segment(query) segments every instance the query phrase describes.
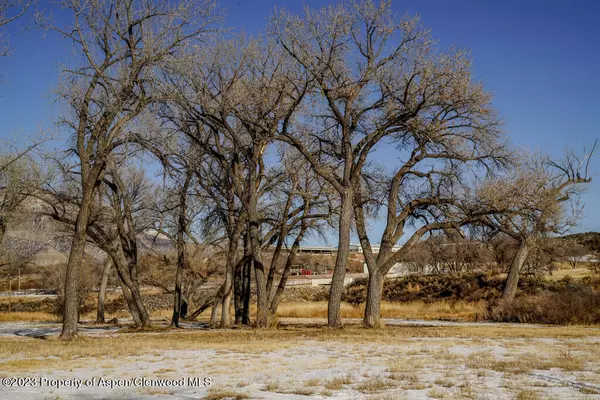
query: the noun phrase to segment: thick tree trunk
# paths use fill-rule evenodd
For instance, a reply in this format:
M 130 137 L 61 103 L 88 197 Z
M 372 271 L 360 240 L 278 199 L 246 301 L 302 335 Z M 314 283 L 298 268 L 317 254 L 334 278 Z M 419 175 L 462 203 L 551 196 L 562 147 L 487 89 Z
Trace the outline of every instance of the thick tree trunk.
M 109 278 L 112 271 L 113 266 L 113 262 L 111 256 L 107 254 L 107 258 L 104 265 L 102 272 L 101 282 L 98 295 L 98 300 L 97 315 L 96 322 L 103 323 L 105 322 L 105 300 L 106 290 Z
M 512 261 L 507 278 L 505 287 L 502 296 L 502 300 L 509 301 L 514 299 L 518 286 L 519 276 L 521 269 L 527 258 L 530 250 L 529 244 L 526 240 L 522 240 L 519 244 L 519 247 Z
M 120 278 L 122 290 L 131 312 L 135 323 L 138 328 L 151 326 L 150 319 L 142 299 L 139 289 L 139 285 L 135 275 L 134 262 L 135 264 L 135 258 L 126 256 L 122 248 L 117 248 L 112 254 L 114 263 Z
M 147 327 L 151 326 L 151 322 L 149 314 L 144 304 L 139 287 L 139 282 L 137 274 L 137 258 L 135 262 L 131 267 L 131 278 L 132 286 L 131 288 L 132 294 L 140 311 L 143 327 Z
M 236 264 L 235 283 L 235 289 L 236 293 L 235 297 L 236 305 L 235 303 L 236 313 L 236 324 L 249 324 L 248 317 L 244 318 L 246 307 L 246 273 L 251 261 L 250 247 L 248 233 L 247 231 L 243 236 L 244 244 L 244 253 L 242 259 Z M 249 298 L 248 300 L 248 308 L 249 306 Z
M 233 292 L 233 284 L 232 286 L 233 274 L 231 277 L 226 279 L 226 280 L 230 279 L 229 283 L 228 281 L 229 289 L 225 293 L 223 299 L 221 307 L 221 323 L 220 327 L 223 329 L 227 329 L 231 327 L 231 317 L 230 312 L 231 304 L 231 300 Z
M 140 315 L 141 320 L 142 324 L 142 327 L 147 327 L 151 326 L 150 318 L 142 299 L 141 293 L 137 281 L 132 281 L 129 289 L 131 290 L 132 296 Z
M 233 295 L 234 276 L 237 262 L 238 244 L 240 239 L 241 231 L 240 227 L 236 226 L 230 238 L 226 263 L 226 274 L 222 304 L 221 321 L 221 328 L 226 329 L 231 328 L 231 317 L 230 312 L 232 295 Z
M 252 273 L 251 275 L 253 261 L 250 259 L 244 264 L 243 279 L 243 301 L 242 324 L 246 325 L 250 325 L 250 308 L 251 286 L 251 281 Z
M 353 197 L 351 189 L 347 189 L 346 193 L 341 198 L 341 208 L 338 237 L 338 250 L 332 280 L 330 291 L 328 307 L 328 326 L 337 328 L 342 326 L 342 321 L 340 311 L 341 299 L 344 287 L 344 282 L 349 254 L 350 236 L 351 220 L 353 207 L 352 202 Z
M 174 305 L 171 326 L 179 327 L 179 320 L 181 315 L 182 299 L 182 283 L 184 271 L 187 266 L 187 254 L 185 240 L 185 233 L 187 230 L 187 201 L 189 188 L 193 175 L 193 170 L 188 168 L 185 179 L 181 188 L 180 189 L 180 199 L 178 217 L 178 226 L 176 238 L 176 245 L 178 254 L 178 258 L 175 284 Z
M 250 171 L 247 182 L 248 198 L 245 205 L 248 219 L 247 230 L 249 238 L 250 250 L 254 267 L 257 302 L 256 323 L 256 327 L 260 328 L 268 326 L 268 294 L 266 288 L 267 281 L 266 280 L 265 267 L 262 258 L 260 231 L 260 220 L 257 208 L 258 199 L 258 195 L 257 191 L 259 179 L 257 169 L 259 165 L 256 149 L 253 154 L 254 158 L 251 164 Z
M 219 292 L 215 298 L 213 304 L 211 312 L 211 316 L 210 320 L 209 325 L 212 328 L 216 328 L 218 325 L 218 313 L 219 305 L 221 304 L 221 300 L 222 296 Z
M 131 315 L 134 322 L 135 328 L 142 328 L 143 324 L 142 318 L 138 308 L 133 298 L 131 291 L 127 285 L 125 285 L 124 281 L 119 273 L 120 283 L 122 293 Z
M 6 215 L 0 215 L 0 244 L 2 244 L 6 231 L 8 227 L 8 219 Z
M 235 324 L 237 325 L 242 323 L 243 307 L 243 278 L 244 264 L 237 263 L 234 275 L 234 298 L 235 320 Z
M 137 272 L 137 254 L 128 257 L 128 261 L 129 272 L 128 279 L 126 283 L 130 285 L 130 289 L 134 300 L 139 311 L 142 322 L 142 327 L 147 327 L 151 326 L 151 322 L 150 317 L 143 302 L 143 301 L 139 287 L 139 282 Z
M 369 273 L 367 293 L 366 304 L 363 322 L 366 327 L 372 328 L 376 328 L 380 326 L 380 308 L 383 285 L 383 277 L 379 271 L 376 270 Z
M 212 303 L 211 315 L 209 325 L 212 328 L 216 328 L 218 325 L 218 310 L 222 300 L 225 287 L 224 288 L 225 284 L 223 283 L 215 294 Z
M 133 298 L 131 291 L 125 283 L 125 278 L 123 275 L 126 273 L 118 261 L 117 263 L 113 257 L 113 262 L 118 276 L 122 293 L 129 310 L 132 316 L 134 323 L 135 327 L 138 328 L 142 326 L 142 320 L 138 309 Z
M 179 320 L 181 313 L 182 295 L 182 291 L 183 271 L 185 263 L 185 250 L 178 249 L 178 261 L 175 282 L 175 286 L 174 301 L 172 318 L 171 325 L 175 327 L 179 327 Z M 179 246 L 179 242 L 177 247 L 182 247 L 184 246 Z
M 255 227 L 250 226 L 250 235 L 253 257 L 256 287 L 257 306 L 256 323 L 256 327 L 267 327 L 269 323 L 268 318 L 268 295 L 266 289 L 266 280 L 264 266 L 260 252 L 260 243 L 258 240 L 258 227 L 254 226 Z
M 66 340 L 70 340 L 77 336 L 78 328 L 80 298 L 79 300 L 79 274 L 84 255 L 87 236 L 87 228 L 93 197 L 94 188 L 84 186 L 83 191 L 84 194 L 79 209 L 74 230 L 66 272 L 65 281 L 63 312 L 63 323 L 60 338 Z
M 223 329 L 227 329 L 231 327 L 231 317 L 230 312 L 231 304 L 231 300 L 233 292 L 233 287 L 232 283 L 233 277 L 233 273 L 230 277 L 226 277 L 226 283 L 229 287 L 225 292 L 221 306 L 221 320 L 220 327 Z

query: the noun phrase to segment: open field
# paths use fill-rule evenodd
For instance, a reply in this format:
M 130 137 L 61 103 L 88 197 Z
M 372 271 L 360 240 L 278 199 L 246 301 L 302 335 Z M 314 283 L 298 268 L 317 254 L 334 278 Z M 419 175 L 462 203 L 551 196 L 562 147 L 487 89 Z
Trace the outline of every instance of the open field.
M 172 399 L 195 398 L 222 399 L 226 398 L 285 399 L 331 398 L 340 399 L 399 399 L 403 398 L 492 399 L 599 398 L 600 392 L 600 327 L 558 327 L 467 323 L 438 326 L 436 322 L 425 326 L 406 325 L 370 330 L 349 326 L 339 331 L 322 327 L 323 319 L 313 319 L 311 326 L 287 325 L 273 330 L 206 330 L 199 323 L 175 330 L 158 327 L 146 333 L 113 328 L 65 344 L 51 335 L 46 340 L 12 335 L 0 337 L 0 373 L 2 377 L 17 377 L 63 379 L 121 379 L 125 384 L 135 378 L 164 379 L 186 379 L 184 386 L 102 387 L 97 384 L 79 389 L 66 387 L 0 387 L 0 397 L 4 399 L 71 398 L 139 398 Z M 211 386 L 190 386 L 187 378 L 210 378 Z
M 278 328 L 263 330 L 240 328 L 230 330 L 206 329 L 211 309 L 206 310 L 194 323 L 183 323 L 184 329 L 169 329 L 170 295 L 166 302 L 155 302 L 155 293 L 147 291 L 144 297 L 157 307 L 151 310 L 154 327 L 146 332 L 132 331 L 130 313 L 122 306 L 113 306 L 105 319 L 118 318 L 119 324 L 95 325 L 95 293 L 89 294 L 82 320 L 80 339 L 67 343 L 58 340 L 60 325 L 51 308 L 34 297 L 0 298 L 0 303 L 19 304 L 19 312 L 0 312 L 0 378 L 36 378 L 36 387 L 15 387 L 0 385 L 0 399 L 75 398 L 98 399 L 138 398 L 159 399 L 383 399 L 421 398 L 458 399 L 600 399 L 600 325 L 554 326 L 479 322 L 489 306 L 487 300 L 469 301 L 455 298 L 382 303 L 383 329 L 373 330 L 360 328 L 365 304 L 342 303 L 341 312 L 346 324 L 342 331 L 325 328 L 326 301 L 310 300 L 312 293 L 298 293 L 280 305 L 276 320 Z M 81 380 L 81 388 L 56 387 L 59 381 Z M 135 378 L 152 379 L 142 386 Z M 109 300 L 118 299 L 119 293 L 109 293 Z M 89 387 L 83 383 L 95 378 Z

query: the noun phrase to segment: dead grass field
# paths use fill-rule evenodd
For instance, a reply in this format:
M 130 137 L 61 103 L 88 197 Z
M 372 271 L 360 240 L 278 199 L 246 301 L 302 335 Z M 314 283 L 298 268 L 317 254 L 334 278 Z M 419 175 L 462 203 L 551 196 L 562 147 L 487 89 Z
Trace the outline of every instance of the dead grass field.
M 381 309 L 382 318 L 422 319 L 427 320 L 451 320 L 474 321 L 478 314 L 482 314 L 485 310 L 486 306 L 485 302 L 473 302 L 459 301 L 453 302 L 443 301 L 439 301 L 431 303 L 425 303 L 421 301 L 401 303 L 382 302 Z M 277 315 L 282 318 L 327 318 L 327 302 L 282 303 L 278 309 Z M 364 304 L 356 307 L 346 303 L 342 303 L 341 311 L 343 318 L 362 318 L 364 314 Z
M 146 332 L 123 331 L 100 337 L 83 337 L 67 344 L 54 337 L 39 339 L 16 337 L 0 337 L 0 377 L 21 377 L 46 376 L 58 379 L 100 377 L 126 379 L 137 377 L 177 379 L 190 376 L 212 377 L 211 387 L 151 387 L 56 389 L 43 390 L 29 387 L 27 391 L 0 386 L 0 398 L 37 399 L 43 393 L 51 398 L 130 398 L 143 396 L 147 398 L 266 399 L 302 399 L 313 398 L 362 399 L 440 398 L 447 399 L 498 399 L 594 398 L 600 395 L 600 328 L 572 327 L 483 326 L 466 324 L 462 326 L 428 327 L 391 327 L 373 330 L 350 326 L 335 331 L 322 326 L 301 327 L 295 326 L 266 330 L 236 329 L 229 331 L 156 328 Z
M 589 266 L 585 265 L 587 263 L 580 263 L 584 265 L 575 268 L 571 268 L 567 263 L 558 263 L 559 268 L 553 271 L 552 274 L 547 274 L 546 277 L 549 280 L 558 280 L 562 279 L 567 276 L 570 276 L 571 278 L 578 279 L 590 276 L 593 276 L 593 274 L 590 270 Z
M 428 320 L 446 320 L 475 321 L 477 314 L 481 315 L 485 310 L 485 302 L 472 302 L 458 301 L 454 302 L 442 301 L 428 303 L 418 302 L 400 303 L 383 302 L 381 308 L 383 318 L 419 319 Z M 302 302 L 284 303 L 280 305 L 277 314 L 278 318 L 327 318 L 327 301 L 320 302 Z M 0 312 L 0 322 L 23 321 L 57 321 L 58 317 L 50 313 L 36 312 Z M 362 318 L 364 311 L 364 305 L 355 307 L 347 303 L 342 303 L 341 311 L 343 318 Z M 172 314 L 172 309 L 151 311 L 151 316 L 155 318 L 170 318 Z M 106 319 L 131 317 L 126 311 L 115 313 L 106 313 Z M 83 320 L 94 320 L 96 316 L 94 312 L 82 315 Z M 201 315 L 201 319 L 210 316 L 210 308 Z M 250 311 L 255 314 L 255 305 Z

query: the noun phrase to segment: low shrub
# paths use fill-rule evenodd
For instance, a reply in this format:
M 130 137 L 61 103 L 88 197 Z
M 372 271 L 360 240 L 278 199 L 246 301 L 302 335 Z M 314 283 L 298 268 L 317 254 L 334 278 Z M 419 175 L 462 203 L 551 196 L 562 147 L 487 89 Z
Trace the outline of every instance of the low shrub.
M 413 302 L 417 301 L 432 302 L 441 300 L 477 302 L 481 301 L 494 302 L 501 296 L 505 285 L 505 277 L 481 272 L 463 273 L 465 274 L 414 275 L 384 280 L 382 300 L 393 302 Z M 569 288 L 574 285 L 578 287 L 589 288 L 594 291 L 600 292 L 600 279 L 589 277 L 578 280 L 573 279 L 568 276 L 556 281 L 547 280 L 539 276 L 531 275 L 525 275 L 520 278 L 518 286 L 520 295 L 535 295 L 545 292 L 559 292 Z M 366 301 L 367 278 L 361 278 L 347 286 L 343 295 L 343 300 L 356 306 Z
M 384 280 L 382 299 L 391 302 L 407 302 L 420 301 L 431 302 L 441 300 L 460 300 L 477 302 L 483 300 L 490 301 L 499 297 L 504 289 L 505 278 L 495 275 L 478 272 L 464 274 L 416 275 Z M 560 287 L 564 283 L 546 281 L 536 276 L 522 276 L 519 282 L 520 291 L 527 294 L 534 294 L 544 290 L 552 289 L 556 286 Z M 364 303 L 366 299 L 367 278 L 362 278 L 348 285 L 343 296 L 343 300 L 355 305 Z
M 483 318 L 494 321 L 502 322 L 534 323 L 567 325 L 571 324 L 600 324 L 600 294 L 588 286 L 578 284 L 566 287 L 554 292 L 546 291 L 533 295 L 521 295 L 510 301 L 500 301 L 490 306 Z

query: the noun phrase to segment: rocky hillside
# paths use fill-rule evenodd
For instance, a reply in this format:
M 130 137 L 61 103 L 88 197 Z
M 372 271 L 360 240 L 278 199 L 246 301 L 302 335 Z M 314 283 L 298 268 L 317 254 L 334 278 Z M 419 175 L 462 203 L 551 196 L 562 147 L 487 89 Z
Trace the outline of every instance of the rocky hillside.
M 68 259 L 71 239 L 68 231 L 61 227 L 49 217 L 40 214 L 41 206 L 39 200 L 33 199 L 24 202 L 21 212 L 9 221 L 9 226 L 0 244 L 0 275 L 2 269 L 14 267 L 29 267 L 34 270 L 36 266 L 43 267 L 65 265 Z M 161 252 L 166 252 L 173 249 L 172 242 L 162 235 L 157 235 L 156 232 L 149 231 L 138 235 L 138 247 L 141 252 L 151 249 Z M 104 253 L 94 246 L 89 244 L 86 249 L 87 255 L 100 263 L 105 259 Z

